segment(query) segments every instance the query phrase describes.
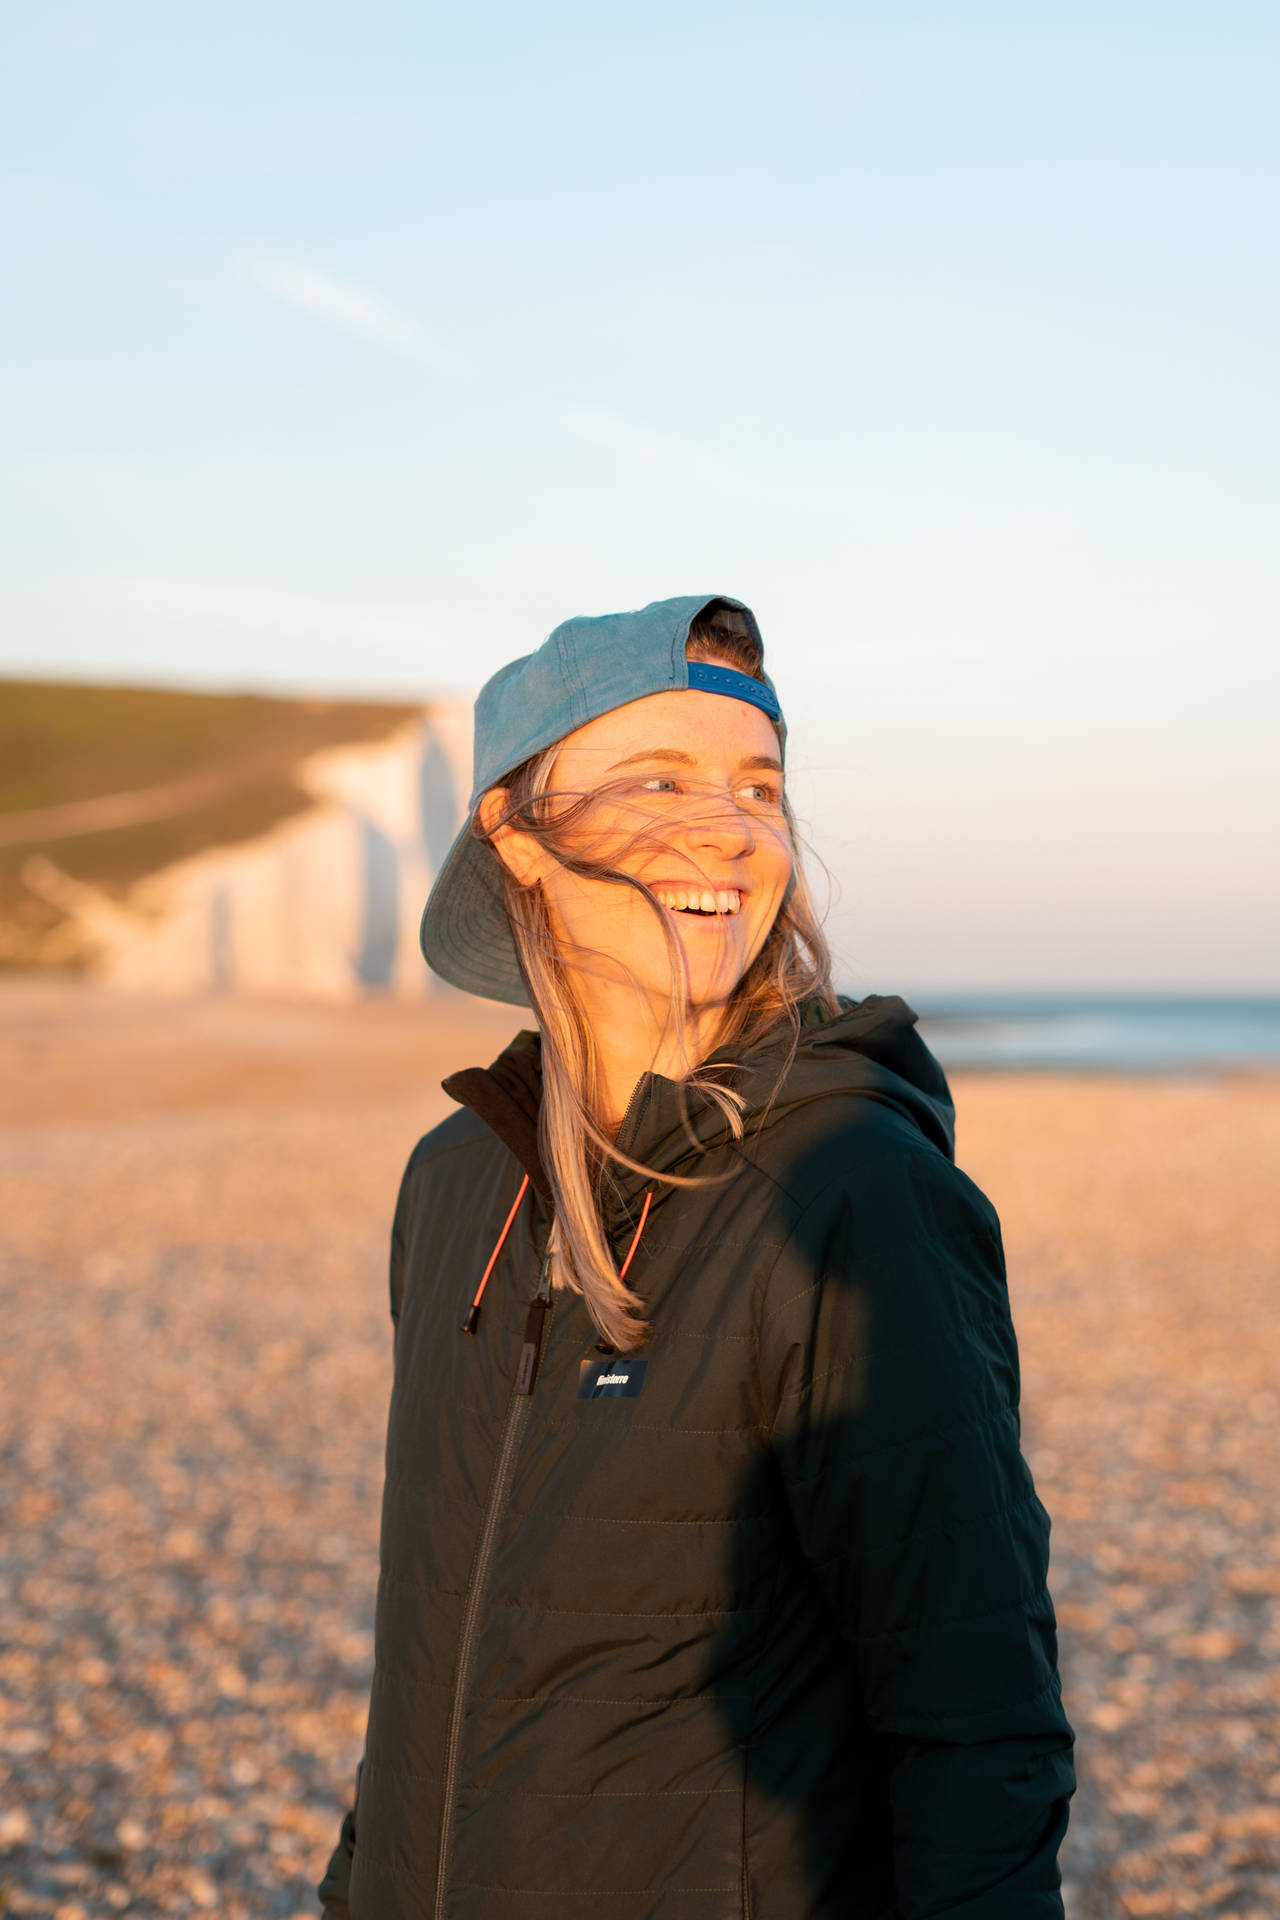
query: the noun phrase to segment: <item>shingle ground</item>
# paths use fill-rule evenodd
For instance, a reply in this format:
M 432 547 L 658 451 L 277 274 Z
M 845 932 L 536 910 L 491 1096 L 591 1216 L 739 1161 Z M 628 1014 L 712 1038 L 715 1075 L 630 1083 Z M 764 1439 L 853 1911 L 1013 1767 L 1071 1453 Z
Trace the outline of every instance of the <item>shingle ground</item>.
M 59 983 L 7 983 L 0 993 L 0 1498 L 0 1911 L 77 1919 L 210 1912 L 232 1920 L 316 1913 L 312 1887 L 332 1843 L 363 1738 L 389 1355 L 384 1247 L 399 1171 L 415 1138 L 449 1107 L 437 1084 L 449 1068 L 491 1058 L 520 1017 L 455 998 L 335 1009 L 222 1002 L 142 1004 Z M 1280 1317 L 1276 1312 L 1280 1080 L 969 1077 L 957 1081 L 961 1160 L 1001 1208 L 1023 1355 L 1026 1447 L 1051 1514 L 1069 1710 L 1080 1735 L 1081 1787 L 1065 1862 L 1073 1920 L 1199 1915 L 1274 1920 L 1280 1906 Z

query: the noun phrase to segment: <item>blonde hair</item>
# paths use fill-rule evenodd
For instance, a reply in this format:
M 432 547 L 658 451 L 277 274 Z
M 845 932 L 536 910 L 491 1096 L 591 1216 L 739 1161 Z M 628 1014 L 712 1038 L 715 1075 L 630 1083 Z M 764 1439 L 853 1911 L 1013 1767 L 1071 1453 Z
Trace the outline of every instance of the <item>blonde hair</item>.
M 638 1348 L 646 1337 L 642 1300 L 623 1281 L 603 1226 L 600 1198 L 614 1166 L 625 1166 L 665 1185 L 708 1185 L 708 1179 L 660 1172 L 628 1157 L 601 1126 L 597 1042 L 555 939 L 541 887 L 521 884 L 503 863 L 504 896 L 513 942 L 542 1036 L 542 1098 L 539 1122 L 539 1149 L 555 1202 L 551 1249 L 557 1281 L 582 1295 L 592 1320 L 608 1344 L 623 1351 Z M 751 1043 L 780 1020 L 791 1024 L 792 1040 L 778 1077 L 784 1077 L 798 1038 L 801 1002 L 815 996 L 834 1012 L 830 955 L 804 878 L 794 817 L 784 798 L 783 807 L 793 853 L 793 878 L 763 946 L 735 990 L 717 1036 L 717 1048 Z M 664 910 L 642 881 L 566 842 L 566 832 L 584 819 L 600 794 L 554 795 L 549 782 L 558 744 L 530 758 L 506 778 L 507 805 L 486 828 L 475 813 L 472 831 L 488 840 L 505 823 L 538 838 L 571 872 L 628 885 L 649 902 L 662 928 L 671 961 L 672 989 L 667 1031 L 683 1035 L 688 1004 L 686 958 Z M 705 619 L 691 628 L 687 650 L 690 659 L 712 660 L 762 679 L 760 649 L 750 637 Z M 714 1068 L 693 1062 L 682 1084 L 688 1131 L 687 1092 L 696 1092 L 719 1105 L 735 1138 L 743 1137 L 742 1100 L 725 1078 L 733 1063 L 721 1061 Z

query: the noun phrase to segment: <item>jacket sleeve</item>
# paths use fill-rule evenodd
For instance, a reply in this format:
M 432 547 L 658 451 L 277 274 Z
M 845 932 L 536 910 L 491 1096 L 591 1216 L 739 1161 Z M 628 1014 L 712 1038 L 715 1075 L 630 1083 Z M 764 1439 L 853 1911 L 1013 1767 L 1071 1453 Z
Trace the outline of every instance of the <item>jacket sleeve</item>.
M 407 1165 L 400 1184 L 391 1235 L 389 1259 L 389 1304 L 394 1336 L 398 1330 L 404 1294 L 407 1228 L 417 1156 L 417 1149 Z
M 338 1841 L 317 1890 L 323 1913 L 335 1920 L 349 1920 L 348 1889 L 356 1836 L 355 1805 L 343 1815 Z M 412 1177 L 417 1157 L 416 1149 L 401 1180 L 391 1235 L 389 1267 L 390 1312 L 394 1339 L 398 1329 L 404 1290 L 406 1227 L 411 1194 Z M 362 1761 L 357 1765 L 355 1795 L 358 1803 Z
M 771 1277 L 763 1311 L 760 1352 L 765 1388 L 776 1410 L 772 1442 L 800 1545 L 854 1661 L 864 1708 L 884 1750 L 892 1812 L 897 1906 L 901 1920 L 1056 1920 L 1062 1913 L 1057 1858 L 1073 1784 L 1072 1733 L 1059 1701 L 1054 1614 L 1046 1586 L 1049 1524 L 1020 1451 L 1018 1361 L 996 1215 L 979 1191 L 932 1147 L 892 1138 L 858 1155 L 857 1168 L 808 1207 Z
M 331 1856 L 324 1875 L 317 1888 L 317 1892 L 323 1914 L 335 1920 L 350 1920 L 348 1897 L 350 1875 L 355 1843 L 355 1813 L 353 1809 L 346 1812 L 342 1820 L 338 1843 Z M 363 1763 L 357 1765 L 356 1784 L 356 1798 L 358 1799 L 360 1776 Z

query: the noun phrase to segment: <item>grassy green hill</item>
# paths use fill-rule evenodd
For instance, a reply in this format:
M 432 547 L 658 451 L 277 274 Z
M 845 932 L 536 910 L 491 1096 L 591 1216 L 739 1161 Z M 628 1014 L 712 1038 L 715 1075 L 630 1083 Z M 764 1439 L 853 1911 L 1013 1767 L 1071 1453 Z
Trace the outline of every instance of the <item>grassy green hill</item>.
M 317 749 L 383 738 L 420 709 L 404 704 L 279 698 L 23 680 L 0 680 L 0 965 L 41 965 L 62 916 L 22 883 L 22 866 L 33 855 L 43 855 L 71 876 L 121 896 L 144 875 L 204 849 L 252 838 L 311 803 L 295 779 L 298 764 Z

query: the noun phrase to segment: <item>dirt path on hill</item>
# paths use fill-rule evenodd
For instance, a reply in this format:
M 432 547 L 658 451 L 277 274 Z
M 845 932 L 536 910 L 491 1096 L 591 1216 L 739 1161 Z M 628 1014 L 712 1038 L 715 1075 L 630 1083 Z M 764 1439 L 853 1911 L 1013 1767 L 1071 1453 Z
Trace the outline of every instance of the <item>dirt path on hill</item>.
M 80 836 L 174 817 L 210 803 L 248 783 L 290 773 L 296 761 L 272 753 L 138 790 L 89 798 L 36 809 L 0 814 L 0 847 L 29 844 Z

